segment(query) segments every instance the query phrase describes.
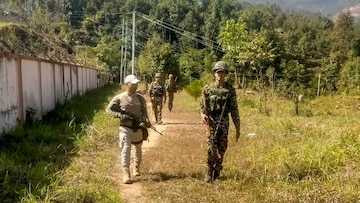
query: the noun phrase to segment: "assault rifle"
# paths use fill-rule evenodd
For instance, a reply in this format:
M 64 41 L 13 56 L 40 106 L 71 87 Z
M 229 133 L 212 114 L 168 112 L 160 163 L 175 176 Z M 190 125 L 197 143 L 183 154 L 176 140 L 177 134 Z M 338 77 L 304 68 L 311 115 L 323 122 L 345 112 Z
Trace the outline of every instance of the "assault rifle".
M 133 127 L 135 127 L 139 126 L 139 124 L 143 122 L 144 123 L 146 128 L 150 128 L 156 132 L 161 135 L 163 135 L 161 131 L 160 133 L 149 121 L 138 116 L 130 112 L 125 111 L 120 109 L 120 113 L 128 115 L 134 122 L 133 122 L 134 124 L 132 125 L 137 125 Z
M 216 139 L 219 128 L 224 115 L 224 110 L 225 112 L 226 105 L 228 102 L 228 101 L 230 94 L 228 93 L 226 97 L 226 100 L 223 106 L 222 105 L 222 109 L 218 123 L 216 123 L 216 125 L 215 132 L 213 133 L 209 132 L 210 146 L 210 151 L 213 156 L 214 154 L 215 153 L 220 158 L 221 155 L 219 154 L 218 149 L 215 145 L 214 140 Z M 209 129 L 211 125 L 215 126 L 215 121 L 211 115 L 208 115 L 209 120 L 208 123 Z M 214 152 L 214 147 L 216 151 L 217 152 Z M 210 129 L 208 130 L 210 131 Z
M 218 151 L 218 149 L 215 145 L 214 140 L 216 139 L 216 135 L 218 130 L 218 128 L 217 126 L 215 132 L 211 133 L 211 128 L 216 124 L 213 118 L 209 115 L 208 116 L 207 126 L 208 136 L 209 134 L 210 150 L 210 151 L 213 156 L 216 152 L 216 154 L 219 158 L 220 155 Z

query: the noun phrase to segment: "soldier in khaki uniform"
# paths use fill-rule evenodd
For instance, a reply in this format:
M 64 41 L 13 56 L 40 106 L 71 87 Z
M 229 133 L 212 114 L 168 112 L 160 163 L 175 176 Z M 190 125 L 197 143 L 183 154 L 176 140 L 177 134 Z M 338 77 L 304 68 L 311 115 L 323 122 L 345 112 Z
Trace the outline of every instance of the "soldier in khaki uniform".
M 161 81 L 161 75 L 160 73 L 156 73 L 155 75 L 155 79 L 149 86 L 148 92 L 150 96 L 152 105 L 152 109 L 154 113 L 155 119 L 157 124 L 161 124 L 162 122 L 162 112 L 163 102 L 165 105 L 166 99 L 166 89 L 162 82 Z
M 136 92 L 138 85 L 139 80 L 133 75 L 129 75 L 125 77 L 126 91 L 115 96 L 111 101 L 106 108 L 106 112 L 112 117 L 120 119 L 119 135 L 120 139 L 119 144 L 121 151 L 121 164 L 123 168 L 123 183 L 128 184 L 132 183 L 132 180 L 130 178 L 130 157 L 131 147 L 133 147 L 134 156 L 134 160 L 135 166 L 133 176 L 140 176 L 140 166 L 142 159 L 142 153 L 143 131 L 146 126 L 144 122 L 137 122 L 125 112 L 128 112 L 141 118 L 145 121 L 148 121 L 148 115 L 146 106 L 146 102 L 143 96 L 137 93 Z
M 174 93 L 176 92 L 176 82 L 173 77 L 173 74 L 169 74 L 168 78 L 165 82 L 165 86 L 168 96 L 168 108 L 171 113 L 173 106 Z
M 211 84 L 208 84 L 203 87 L 200 106 L 200 111 L 202 122 L 208 126 L 208 147 L 207 168 L 207 172 L 205 178 L 205 182 L 210 182 L 219 178 L 222 167 L 223 169 L 222 163 L 228 144 L 229 116 L 230 113 L 236 129 L 236 142 L 240 135 L 240 119 L 235 90 L 233 86 L 225 81 L 225 77 L 228 72 L 226 68 L 226 63 L 223 61 L 218 61 L 213 68 L 215 78 L 215 82 Z

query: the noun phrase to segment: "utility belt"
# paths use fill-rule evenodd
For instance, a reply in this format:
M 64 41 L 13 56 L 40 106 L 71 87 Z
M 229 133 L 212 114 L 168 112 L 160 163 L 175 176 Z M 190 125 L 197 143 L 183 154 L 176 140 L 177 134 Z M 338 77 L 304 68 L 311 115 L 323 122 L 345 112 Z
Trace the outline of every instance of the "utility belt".
M 124 125 L 120 124 L 121 127 L 125 127 L 130 128 L 135 132 L 139 129 L 141 129 L 141 127 L 136 127 L 128 125 Z
M 163 100 L 163 96 L 152 96 L 151 99 L 151 101 L 160 102 Z
M 142 134 L 142 139 L 138 141 L 134 142 L 133 140 L 131 143 L 136 145 L 142 143 L 144 139 L 145 141 L 147 139 L 148 135 L 147 132 L 148 134 L 147 130 L 144 130 L 144 128 L 140 127 L 135 127 L 127 125 L 119 125 L 122 127 L 126 127 L 132 129 L 135 133 L 138 129 L 142 129 L 143 130 Z M 146 138 L 145 140 L 145 135 L 146 137 Z M 147 137 L 146 135 L 147 134 Z

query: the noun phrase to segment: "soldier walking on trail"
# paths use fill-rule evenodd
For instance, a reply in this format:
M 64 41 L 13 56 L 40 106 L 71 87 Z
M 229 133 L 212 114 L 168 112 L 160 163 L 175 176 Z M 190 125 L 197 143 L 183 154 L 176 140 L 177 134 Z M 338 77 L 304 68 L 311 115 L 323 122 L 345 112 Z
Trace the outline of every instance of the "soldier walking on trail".
M 165 82 L 165 87 L 168 94 L 168 108 L 171 113 L 173 106 L 174 93 L 176 93 L 176 82 L 173 77 L 173 74 L 169 74 L 168 78 Z
M 155 75 L 155 79 L 149 86 L 148 92 L 150 96 L 152 105 L 152 109 L 154 113 L 155 119 L 157 124 L 161 124 L 162 122 L 162 108 L 163 102 L 165 105 L 166 99 L 166 90 L 164 85 L 162 84 L 161 79 L 161 75 L 160 73 L 156 73 Z
M 225 77 L 228 72 L 226 68 L 226 63 L 223 61 L 218 61 L 213 68 L 215 79 L 214 83 L 205 85 L 203 88 L 200 106 L 200 111 L 202 122 L 208 126 L 208 141 L 207 164 L 207 172 L 205 176 L 205 181 L 210 182 L 219 178 L 221 170 L 223 169 L 222 162 L 228 145 L 229 113 L 230 113 L 236 129 L 236 143 L 240 135 L 240 119 L 237 102 L 235 89 L 232 85 L 225 81 Z
M 143 96 L 137 93 L 136 92 L 138 86 L 139 80 L 133 75 L 129 75 L 125 77 L 126 91 L 115 96 L 111 101 L 106 108 L 106 112 L 112 117 L 120 119 L 119 135 L 120 139 L 119 144 L 121 151 L 121 164 L 123 168 L 123 183 L 127 184 L 131 184 L 130 173 L 129 166 L 130 168 L 130 157 L 131 147 L 133 147 L 134 156 L 133 154 L 135 166 L 133 176 L 140 176 L 140 166 L 142 159 L 142 143 L 144 138 L 143 133 L 147 132 L 148 115 L 146 106 L 146 102 Z M 132 117 L 130 115 L 138 116 L 143 121 L 136 120 Z

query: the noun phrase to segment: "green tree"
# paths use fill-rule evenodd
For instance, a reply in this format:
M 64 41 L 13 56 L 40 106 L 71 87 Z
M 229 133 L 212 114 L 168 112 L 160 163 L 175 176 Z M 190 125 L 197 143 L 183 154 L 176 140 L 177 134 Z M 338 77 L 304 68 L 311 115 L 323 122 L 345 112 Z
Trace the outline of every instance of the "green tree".
M 102 37 L 99 43 L 93 50 L 97 59 L 107 65 L 107 67 L 111 74 L 115 75 L 119 75 L 120 68 L 112 68 L 115 67 L 120 67 L 120 63 L 121 55 L 119 48 L 121 45 L 121 41 L 116 39 L 112 36 L 107 35 Z
M 82 20 L 84 19 L 85 15 L 85 10 L 87 5 L 87 1 L 85 0 L 64 0 L 63 7 L 63 12 L 64 20 L 69 23 L 71 27 L 76 28 L 80 28 L 81 26 Z
M 197 49 L 188 49 L 187 51 L 182 53 L 179 58 L 179 64 L 182 74 L 188 79 L 186 80 L 191 80 L 192 78 L 199 79 L 201 75 L 205 70 L 204 62 L 204 58 L 208 53 L 206 49 L 199 50 Z
M 299 115 L 299 103 L 301 100 L 301 95 L 303 95 L 304 85 L 303 86 L 304 73 L 306 73 L 306 70 L 304 64 L 300 64 L 297 60 L 293 60 L 285 61 L 287 60 L 282 60 L 280 66 L 283 71 L 283 78 L 278 81 L 277 92 L 277 93 L 290 99 L 294 102 L 294 110 L 296 115 Z
M 227 53 L 223 56 L 228 62 L 231 67 L 235 67 L 234 71 L 235 73 L 235 80 L 237 83 L 237 74 L 245 74 L 249 72 L 247 68 L 246 64 L 249 60 L 244 54 L 246 51 L 246 44 L 250 42 L 250 37 L 247 31 L 246 23 L 237 23 L 233 20 L 228 20 L 223 27 L 220 28 L 219 42 L 223 49 Z
M 203 82 L 200 80 L 195 80 L 195 81 L 185 87 L 186 92 L 191 96 L 194 97 L 195 100 L 201 96 L 202 86 L 203 88 Z
M 332 52 L 335 53 L 339 53 L 339 55 L 344 61 L 347 55 L 347 49 L 348 51 L 351 46 L 350 42 L 351 43 L 354 38 L 354 17 L 351 16 L 349 12 L 344 13 L 344 11 L 337 16 L 333 29 L 331 38 L 332 42 Z
M 153 75 L 158 72 L 163 73 L 172 73 L 176 78 L 180 73 L 178 66 L 178 62 L 177 55 L 174 50 L 169 43 L 165 43 L 158 37 L 160 36 L 155 36 L 148 41 L 145 48 L 141 52 L 138 58 L 137 66 L 140 74 L 146 75 L 148 74 Z
M 360 88 L 360 57 L 356 56 L 352 56 L 354 57 L 349 58 L 342 68 L 340 78 L 340 82 L 341 86 L 346 92 L 354 90 L 357 92 L 359 92 Z
M 262 99 L 264 103 L 264 111 L 268 114 L 266 107 L 266 101 L 265 82 L 264 78 L 268 68 L 274 67 L 278 67 L 279 60 L 284 54 L 283 45 L 281 40 L 277 33 L 269 30 L 264 30 L 254 36 L 252 41 L 246 44 L 246 49 L 244 54 L 244 58 L 248 60 L 250 66 L 255 72 L 257 79 L 258 88 L 260 92 L 259 97 L 259 110 L 262 111 Z

